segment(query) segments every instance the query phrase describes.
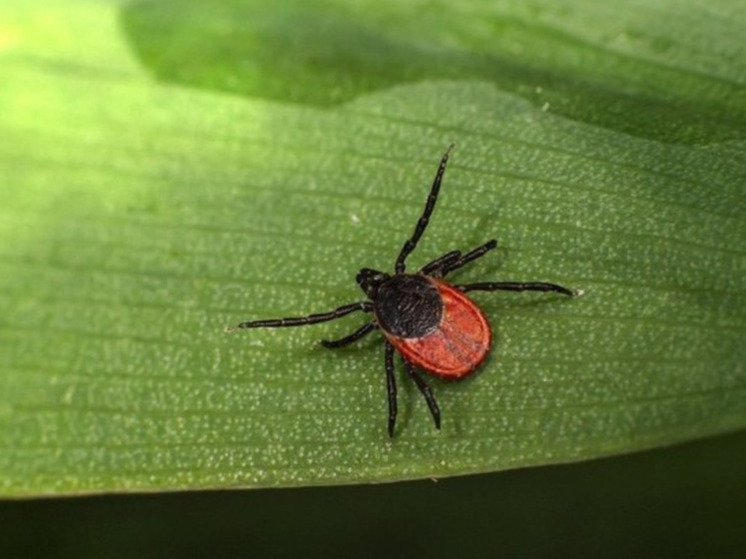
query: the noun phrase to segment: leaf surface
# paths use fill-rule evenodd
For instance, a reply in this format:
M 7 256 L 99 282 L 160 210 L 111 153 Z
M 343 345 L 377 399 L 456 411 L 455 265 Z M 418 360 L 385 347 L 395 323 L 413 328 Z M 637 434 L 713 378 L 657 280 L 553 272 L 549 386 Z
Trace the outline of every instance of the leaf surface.
M 305 3 L 321 20 L 355 21 L 379 42 L 405 36 L 401 57 L 323 29 L 309 30 L 285 8 L 262 3 L 261 18 L 242 18 L 243 3 L 219 2 L 222 20 L 196 3 L 53 2 L 40 6 L 11 1 L 0 7 L 0 52 L 4 78 L 0 86 L 0 391 L 0 493 L 10 495 L 332 484 L 443 476 L 583 459 L 662 445 L 746 427 L 746 268 L 744 206 L 744 75 L 734 21 L 745 22 L 734 2 L 729 19 L 709 8 L 689 43 L 672 39 L 685 21 L 669 2 L 648 3 L 660 14 L 656 21 L 634 22 L 622 2 L 588 22 L 590 2 L 576 1 L 567 13 L 535 1 L 536 14 L 507 1 L 494 8 L 507 28 L 479 27 L 467 4 L 432 5 L 419 25 L 388 3 Z M 343 351 L 325 351 L 317 340 L 342 336 L 363 323 L 360 315 L 316 327 L 224 333 L 222 327 L 244 320 L 322 312 L 362 298 L 353 278 L 361 266 L 389 270 L 422 209 L 439 158 L 450 141 L 457 143 L 432 223 L 410 263 L 415 267 L 452 249 L 468 250 L 496 236 L 500 248 L 453 277 L 458 282 L 493 280 L 553 281 L 583 292 L 575 299 L 533 294 L 474 294 L 494 325 L 496 341 L 491 358 L 478 374 L 463 383 L 431 382 L 444 415 L 443 430 L 436 433 L 420 394 L 400 376 L 400 414 L 396 438 L 387 439 L 383 348 L 378 333 Z M 346 64 L 327 57 L 272 80 L 242 39 L 303 28 L 312 47 L 351 45 Z M 224 68 L 205 78 L 210 58 L 192 56 L 216 28 L 227 45 Z M 529 36 L 576 46 L 511 54 L 509 46 Z M 625 43 L 592 22 L 619 20 L 644 34 Z M 445 73 L 430 71 L 445 49 L 473 62 Z M 275 71 L 298 64 L 296 44 L 265 59 Z M 164 13 L 174 14 L 176 36 L 155 33 Z M 424 50 L 418 72 L 406 72 L 411 45 Z M 171 53 L 175 75 L 165 75 L 152 53 Z M 535 82 L 552 67 L 546 86 L 557 97 L 539 99 Z M 513 63 L 519 70 L 507 77 L 481 55 Z M 624 99 L 609 116 L 602 109 L 606 99 Z M 354 57 L 367 53 L 382 76 Z M 253 67 L 255 83 L 234 68 Z M 235 74 L 237 87 L 225 87 L 221 79 Z M 224 20 L 246 34 L 219 27 Z M 494 71 L 473 71 L 481 63 Z

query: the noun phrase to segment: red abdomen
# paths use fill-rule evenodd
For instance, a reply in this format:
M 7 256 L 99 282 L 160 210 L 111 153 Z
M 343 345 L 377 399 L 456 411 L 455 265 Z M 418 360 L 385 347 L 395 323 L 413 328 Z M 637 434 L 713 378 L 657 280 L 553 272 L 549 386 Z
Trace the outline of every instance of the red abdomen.
M 404 338 L 386 334 L 387 338 L 408 362 L 429 373 L 446 379 L 457 380 L 465 377 L 476 370 L 488 355 L 491 345 L 492 333 L 488 322 L 483 312 L 464 294 L 449 284 L 441 280 L 429 278 L 437 288 L 443 301 L 443 314 L 438 328 L 428 335 L 418 338 Z

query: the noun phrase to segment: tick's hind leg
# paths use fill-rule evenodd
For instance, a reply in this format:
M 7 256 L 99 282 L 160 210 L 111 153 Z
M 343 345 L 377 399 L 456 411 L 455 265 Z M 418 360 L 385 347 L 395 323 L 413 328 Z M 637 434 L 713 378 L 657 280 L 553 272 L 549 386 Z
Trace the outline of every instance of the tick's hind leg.
M 386 340 L 385 345 L 385 364 L 387 384 L 388 406 L 389 410 L 388 423 L 388 431 L 389 437 L 393 437 L 397 413 L 397 392 L 396 381 L 394 371 L 394 346 Z
M 571 297 L 576 294 L 571 290 L 556 284 L 540 282 L 482 282 L 470 284 L 454 286 L 462 292 L 475 291 L 493 291 L 497 290 L 516 291 L 520 292 L 525 291 L 554 292 L 563 294 Z
M 348 336 L 335 340 L 322 340 L 321 343 L 325 348 L 339 348 L 350 344 L 360 339 L 377 328 L 377 323 L 371 322 L 364 325 Z
M 439 408 L 430 387 L 419 375 L 413 365 L 406 361 L 404 361 L 405 367 L 408 374 L 415 384 L 425 399 L 433 418 L 436 429 L 440 430 L 441 418 Z

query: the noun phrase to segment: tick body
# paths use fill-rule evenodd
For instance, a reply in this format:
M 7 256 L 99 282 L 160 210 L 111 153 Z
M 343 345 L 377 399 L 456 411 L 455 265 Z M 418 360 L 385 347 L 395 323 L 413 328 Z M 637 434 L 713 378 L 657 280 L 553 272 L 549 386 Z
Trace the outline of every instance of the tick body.
M 458 380 L 475 371 L 488 355 L 491 343 L 491 332 L 488 321 L 479 307 L 456 288 L 442 280 L 420 275 L 400 275 L 392 278 L 382 287 L 374 304 L 374 311 L 377 323 L 387 339 L 408 363 L 433 375 L 450 380 Z
M 334 320 L 355 312 L 371 313 L 373 318 L 348 336 L 332 341 L 321 341 L 326 348 L 339 348 L 355 342 L 375 330 L 380 330 L 385 338 L 384 358 L 388 399 L 388 434 L 393 437 L 397 412 L 397 388 L 394 367 L 394 351 L 402 357 L 406 372 L 426 400 L 436 428 L 440 428 L 441 414 L 431 389 L 419 375 L 418 371 L 449 380 L 460 380 L 470 375 L 483 363 L 490 351 L 492 335 L 488 320 L 481 310 L 465 293 L 472 291 L 530 291 L 553 292 L 572 297 L 573 291 L 556 284 L 540 282 L 484 282 L 468 284 L 450 284 L 443 279 L 450 273 L 481 257 L 498 245 L 494 239 L 466 253 L 454 250 L 430 262 L 414 273 L 406 273 L 406 259 L 415 248 L 426 228 L 435 206 L 452 145 L 442 157 L 423 212 L 416 225 L 412 236 L 402 246 L 391 274 L 363 267 L 355 279 L 368 300 L 342 306 L 330 312 L 290 318 L 249 321 L 225 329 L 229 331 L 250 328 L 303 326 Z

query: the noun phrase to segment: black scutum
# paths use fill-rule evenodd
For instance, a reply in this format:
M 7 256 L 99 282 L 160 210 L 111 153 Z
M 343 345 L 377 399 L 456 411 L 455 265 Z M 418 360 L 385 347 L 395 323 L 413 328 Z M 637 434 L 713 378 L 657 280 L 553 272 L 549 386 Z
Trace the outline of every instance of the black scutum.
M 427 278 L 419 275 L 402 275 L 393 276 L 381 285 L 374 301 L 374 310 L 380 327 L 390 334 L 405 338 L 416 338 L 423 337 L 432 332 L 437 328 L 440 322 L 443 310 L 443 303 L 437 287 Z

